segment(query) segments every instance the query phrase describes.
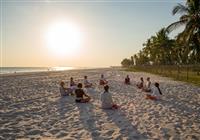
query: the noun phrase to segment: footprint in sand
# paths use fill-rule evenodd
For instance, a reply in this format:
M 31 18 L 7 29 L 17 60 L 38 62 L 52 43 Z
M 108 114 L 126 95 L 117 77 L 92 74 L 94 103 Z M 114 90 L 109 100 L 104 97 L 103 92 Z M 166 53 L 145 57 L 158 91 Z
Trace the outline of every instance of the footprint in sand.
M 56 135 L 56 139 L 57 137 L 59 139 L 68 135 L 66 132 L 62 131 L 60 132 Z
M 42 131 L 38 130 L 31 130 L 31 131 L 26 134 L 29 135 L 41 135 L 42 133 Z
M 48 132 L 54 135 L 56 134 L 61 130 L 57 129 L 53 129 Z
M 92 137 L 99 137 L 100 133 L 97 131 L 95 131 L 91 133 Z

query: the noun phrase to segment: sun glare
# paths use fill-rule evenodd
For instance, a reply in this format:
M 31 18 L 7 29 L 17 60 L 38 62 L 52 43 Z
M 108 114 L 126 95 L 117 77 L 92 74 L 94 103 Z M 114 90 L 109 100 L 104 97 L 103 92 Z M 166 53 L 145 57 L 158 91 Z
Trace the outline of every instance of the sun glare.
M 79 51 L 82 39 L 81 31 L 80 31 L 79 27 L 72 23 L 63 21 L 64 22 L 56 22 L 50 25 L 49 25 L 45 38 L 46 36 L 47 45 L 50 51 L 60 57 L 63 56 L 71 56 L 78 53 L 78 51 Z

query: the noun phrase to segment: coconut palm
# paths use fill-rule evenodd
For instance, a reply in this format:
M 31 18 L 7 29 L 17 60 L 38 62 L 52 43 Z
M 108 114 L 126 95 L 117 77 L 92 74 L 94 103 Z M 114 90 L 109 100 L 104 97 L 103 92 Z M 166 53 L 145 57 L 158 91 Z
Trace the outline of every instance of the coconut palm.
M 188 41 L 195 36 L 197 36 L 198 41 L 200 42 L 200 8 L 200 0 L 187 0 L 186 5 L 179 4 L 175 6 L 172 12 L 173 15 L 177 14 L 181 14 L 179 21 L 173 23 L 167 27 L 167 31 L 171 32 L 172 31 L 178 27 L 182 26 L 180 25 L 185 25 L 185 29 L 184 30 L 178 37 L 183 40 Z
M 177 36 L 177 41 L 188 46 L 187 50 L 191 50 L 195 51 L 197 56 L 200 56 L 200 0 L 187 0 L 186 5 L 179 4 L 175 6 L 172 12 L 173 15 L 177 14 L 181 14 L 181 16 L 179 19 L 179 21 L 173 23 L 167 27 L 167 31 L 171 32 L 172 31 L 178 27 L 182 26 L 183 25 L 185 26 L 184 30 Z M 194 47 L 188 47 L 192 45 Z

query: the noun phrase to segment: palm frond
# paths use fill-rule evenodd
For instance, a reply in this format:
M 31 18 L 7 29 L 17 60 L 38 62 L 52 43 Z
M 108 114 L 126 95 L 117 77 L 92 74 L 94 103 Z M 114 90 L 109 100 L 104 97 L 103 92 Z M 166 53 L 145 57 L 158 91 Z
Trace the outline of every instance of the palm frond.
M 188 12 L 188 8 L 185 6 L 181 4 L 176 5 L 173 9 L 172 12 L 173 16 L 174 15 L 178 13 L 182 14 L 183 13 L 187 13 Z
M 195 24 L 194 26 L 193 22 L 189 22 L 186 26 L 183 32 L 179 34 L 177 40 L 180 42 L 184 42 L 188 44 L 190 42 L 191 38 L 193 38 L 195 28 Z
M 175 22 L 169 25 L 166 29 L 167 32 L 171 32 L 181 26 L 185 25 L 187 22 L 187 20 L 182 20 Z

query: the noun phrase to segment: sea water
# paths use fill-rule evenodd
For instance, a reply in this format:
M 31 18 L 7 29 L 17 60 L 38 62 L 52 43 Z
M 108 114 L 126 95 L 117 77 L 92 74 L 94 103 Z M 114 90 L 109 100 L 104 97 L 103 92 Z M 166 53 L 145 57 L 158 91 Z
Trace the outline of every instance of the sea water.
M 80 68 L 70 67 L 0 67 L 0 74 L 3 74 L 16 73 L 32 72 L 37 72 L 52 71 L 58 71 L 69 70 L 78 69 Z

